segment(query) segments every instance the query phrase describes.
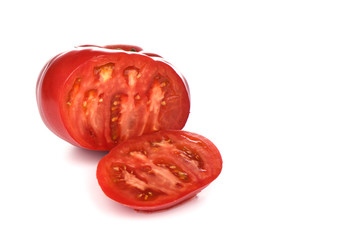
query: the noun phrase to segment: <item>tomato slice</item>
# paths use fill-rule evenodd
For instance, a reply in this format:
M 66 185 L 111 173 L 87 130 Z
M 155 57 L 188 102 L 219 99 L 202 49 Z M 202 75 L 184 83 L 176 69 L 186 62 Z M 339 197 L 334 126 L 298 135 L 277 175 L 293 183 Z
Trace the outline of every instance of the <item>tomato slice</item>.
M 215 179 L 217 178 L 221 171 L 222 167 L 222 160 L 219 151 L 212 142 L 200 135 L 183 131 L 162 131 L 145 135 L 125 141 L 114 148 L 99 163 L 97 169 L 97 177 L 99 185 L 108 197 L 122 204 L 138 210 L 154 211 L 171 207 L 181 202 L 194 196 Z
M 125 53 L 120 55 L 112 54 L 104 54 L 90 59 L 82 64 L 69 76 L 62 93 L 61 113 L 64 123 L 72 138 L 83 147 L 98 150 L 109 150 L 119 143 L 136 136 L 165 129 L 182 129 L 185 124 L 189 114 L 189 93 L 183 80 L 172 67 L 164 62 L 154 60 L 146 55 Z

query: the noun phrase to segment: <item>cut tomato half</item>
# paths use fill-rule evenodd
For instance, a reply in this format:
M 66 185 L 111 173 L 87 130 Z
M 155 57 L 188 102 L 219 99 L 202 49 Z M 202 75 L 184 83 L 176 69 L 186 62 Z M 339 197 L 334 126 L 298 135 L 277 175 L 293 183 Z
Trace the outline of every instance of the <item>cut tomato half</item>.
M 48 127 L 57 135 L 75 145 L 94 150 L 109 150 L 119 143 L 133 137 L 161 130 L 173 129 L 178 130 L 183 128 L 188 118 L 190 106 L 188 86 L 184 78 L 168 63 L 157 56 L 151 56 L 140 53 L 141 48 L 130 45 L 110 45 L 103 48 L 97 46 L 85 45 L 74 50 L 58 55 L 47 64 L 40 75 L 37 87 L 37 98 L 41 116 Z

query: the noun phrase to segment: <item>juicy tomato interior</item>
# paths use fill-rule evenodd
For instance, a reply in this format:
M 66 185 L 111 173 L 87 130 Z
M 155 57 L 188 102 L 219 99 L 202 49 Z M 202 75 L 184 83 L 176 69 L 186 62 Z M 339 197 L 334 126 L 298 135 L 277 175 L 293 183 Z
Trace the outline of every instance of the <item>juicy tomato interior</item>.
M 78 67 L 68 78 L 62 98 L 62 113 L 66 127 L 73 138 L 84 147 L 97 150 L 109 150 L 119 143 L 132 137 L 165 129 L 182 129 L 186 122 L 189 112 L 189 93 L 182 78 L 166 63 L 154 60 L 144 55 L 128 53 L 114 56 L 105 55 L 94 58 Z
M 200 191 L 216 178 L 220 174 L 222 167 L 222 162 L 220 154 L 217 148 L 207 139 L 199 135 L 182 131 L 162 131 L 155 133 L 141 136 L 122 143 L 111 150 L 111 152 L 100 161 L 97 168 L 97 177 L 99 184 L 106 195 L 116 201 L 138 210 L 157 210 L 167 208 L 196 195 Z

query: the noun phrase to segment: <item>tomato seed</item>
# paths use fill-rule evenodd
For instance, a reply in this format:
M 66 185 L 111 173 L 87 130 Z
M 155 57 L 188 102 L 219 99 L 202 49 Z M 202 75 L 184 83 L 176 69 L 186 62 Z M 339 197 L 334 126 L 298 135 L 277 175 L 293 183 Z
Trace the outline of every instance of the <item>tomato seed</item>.
M 179 171 L 177 173 L 180 179 L 185 181 L 188 180 L 188 176 L 187 173 L 186 173 Z
M 150 200 L 156 195 L 151 191 L 145 191 L 140 193 L 137 195 L 137 199 L 138 198 L 145 201 Z

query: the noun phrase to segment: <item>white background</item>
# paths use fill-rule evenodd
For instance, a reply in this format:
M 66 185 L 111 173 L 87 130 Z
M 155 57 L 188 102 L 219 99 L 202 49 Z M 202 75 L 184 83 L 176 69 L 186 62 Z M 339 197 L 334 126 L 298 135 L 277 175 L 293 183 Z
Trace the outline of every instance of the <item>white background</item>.
M 53 1 L 18 1 L 2 1 L 0 5 L 0 65 L 1 73 L 0 114 L 1 157 L 0 166 L 0 239 L 209 239 L 276 239 L 358 239 L 358 1 L 309 0 L 291 1 L 224 1 L 105 1 Z M 204 135 L 213 141 L 222 153 L 224 168 L 219 178 L 192 200 L 170 210 L 149 214 L 140 213 L 119 205 L 106 197 L 98 187 L 95 177 L 96 164 L 104 153 L 78 149 L 56 137 L 45 127 L 39 116 L 35 99 L 35 87 L 38 75 L 45 62 L 56 54 L 82 44 L 115 44 L 119 43 L 139 45 L 148 51 L 160 54 L 178 68 L 186 77 L 190 85 L 192 105 L 190 117 L 184 129 Z

